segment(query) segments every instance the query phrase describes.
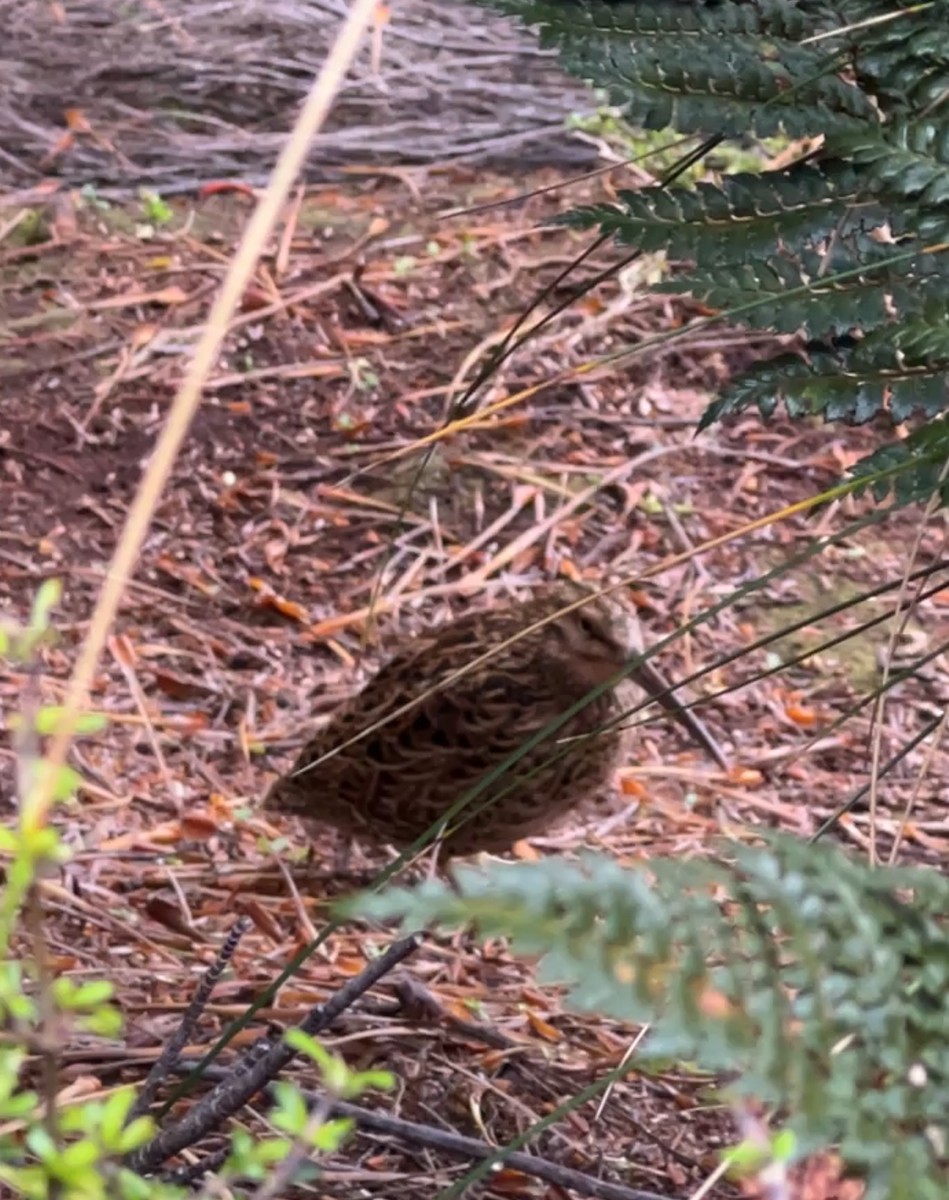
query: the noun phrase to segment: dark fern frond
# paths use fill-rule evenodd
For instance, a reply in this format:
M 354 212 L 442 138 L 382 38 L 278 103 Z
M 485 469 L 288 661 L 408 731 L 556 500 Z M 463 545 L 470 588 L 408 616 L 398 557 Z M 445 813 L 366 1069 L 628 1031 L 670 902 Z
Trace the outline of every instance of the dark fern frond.
M 541 45 L 557 49 L 566 70 L 609 92 L 612 102 L 623 108 L 629 120 L 649 130 L 675 126 L 682 134 L 716 132 L 730 138 L 747 134 L 806 136 L 829 129 L 852 130 L 878 118 L 866 96 L 849 80 L 828 71 L 828 49 L 822 44 L 805 42 L 816 30 L 804 7 L 781 2 L 758 5 L 727 2 L 715 5 L 713 26 L 708 8 L 671 2 L 611 5 L 604 3 L 557 3 L 552 0 L 488 0 L 489 5 L 539 28 Z M 812 6 L 823 13 L 823 28 L 832 28 L 829 4 Z
M 886 398 L 886 383 L 877 373 L 865 372 L 861 374 L 842 366 L 837 356 L 816 356 L 810 361 L 795 354 L 784 354 L 755 365 L 733 381 L 707 409 L 699 426 L 704 428 L 725 416 L 737 414 L 755 406 L 763 417 L 771 418 L 781 403 L 791 417 L 822 415 L 855 424 L 862 424 L 872 419 L 884 406 Z
M 949 256 L 933 254 L 912 258 L 892 246 L 875 243 L 866 238 L 836 236 L 826 251 L 806 250 L 793 254 L 784 246 L 779 253 L 738 264 L 695 265 L 687 275 L 677 274 L 655 285 L 657 292 L 693 295 L 711 309 L 748 311 L 748 321 L 784 334 L 800 330 L 809 338 L 824 337 L 829 329 L 839 323 L 842 311 L 851 325 L 867 331 L 893 323 L 895 311 L 911 317 L 941 299 L 949 287 Z
M 574 865 L 559 859 L 457 872 L 461 896 L 438 884 L 361 899 L 349 907 L 363 916 L 403 918 L 411 929 L 435 921 L 450 928 L 471 923 L 484 935 L 508 935 L 518 953 L 542 956 L 542 978 L 569 985 L 575 1006 L 656 1026 L 640 1053 L 644 1058 L 690 1060 L 709 1070 L 739 1074 L 734 1090 L 783 1109 L 805 1147 L 839 1145 L 849 1165 L 866 1176 L 868 1196 L 931 1199 L 944 1194 L 941 1164 L 949 1103 L 949 927 L 949 880 L 933 872 L 871 867 L 832 847 L 779 836 L 764 847 L 731 847 L 732 862 L 660 861 L 633 870 L 593 855 Z
M 727 321 L 820 340 L 840 330 L 859 330 L 858 343 L 840 353 L 803 358 L 779 355 L 748 370 L 706 412 L 703 425 L 753 405 L 767 418 L 782 404 L 791 416 L 819 414 L 829 421 L 864 422 L 884 411 L 895 423 L 928 421 L 948 411 L 949 273 L 944 265 L 949 240 L 949 2 L 910 4 L 900 0 L 768 0 L 685 3 L 680 0 L 636 0 L 615 4 L 592 0 L 482 0 L 539 28 L 544 44 L 558 48 L 565 69 L 597 82 L 639 125 L 721 137 L 775 133 L 822 135 L 824 144 L 806 162 L 758 175 L 739 174 L 690 190 L 657 187 L 621 193 L 616 203 L 577 210 L 565 219 L 575 227 L 598 229 L 643 252 L 665 251 L 676 263 L 676 276 L 661 285 L 663 291 L 692 292 Z M 917 495 L 911 486 L 896 495 Z
M 620 242 L 650 253 L 663 248 L 673 258 L 689 256 L 701 267 L 760 262 L 763 254 L 773 253 L 778 243 L 784 252 L 805 248 L 832 236 L 863 238 L 885 215 L 857 171 L 825 171 L 806 165 L 784 176 L 741 174 L 726 177 L 720 186 L 700 183 L 695 189 L 648 188 L 638 192 L 620 191 L 617 204 L 576 208 L 561 219 L 573 228 L 597 228 L 615 235 Z
M 947 468 L 949 461 L 949 426 L 942 417 L 913 431 L 901 442 L 884 446 L 855 465 L 850 474 L 860 482 L 854 491 L 857 496 L 869 489 L 876 499 L 881 502 L 892 496 L 900 503 L 908 504 L 928 501 L 931 496 L 938 494 L 942 504 L 949 504 L 949 482 Z
M 763 416 L 771 417 L 780 403 L 791 417 L 822 415 L 831 420 L 861 425 L 885 410 L 898 423 L 919 415 L 929 417 L 940 414 L 947 407 L 947 381 L 949 377 L 949 329 L 940 313 L 929 313 L 906 322 L 880 326 L 848 349 L 839 349 L 832 354 L 812 353 L 809 359 L 791 354 L 776 357 L 752 367 L 729 385 L 703 416 L 702 427 L 755 405 Z
M 856 132 L 828 136 L 827 153 L 865 168 L 864 183 L 874 189 L 882 188 L 894 199 L 914 199 L 925 205 L 939 206 L 949 201 L 949 122 L 925 119 L 911 121 L 901 121 L 888 126 L 868 127 Z
M 949 52 L 947 48 L 947 14 L 943 4 L 920 5 L 920 11 L 913 11 L 910 6 L 890 5 L 889 12 L 897 18 L 875 26 L 870 37 L 859 37 L 857 52 L 854 57 L 855 81 L 867 94 L 873 95 L 881 111 L 889 117 L 898 117 L 920 112 L 941 103 L 949 88 Z M 878 0 L 861 0 L 851 6 L 852 22 L 872 20 L 885 11 Z

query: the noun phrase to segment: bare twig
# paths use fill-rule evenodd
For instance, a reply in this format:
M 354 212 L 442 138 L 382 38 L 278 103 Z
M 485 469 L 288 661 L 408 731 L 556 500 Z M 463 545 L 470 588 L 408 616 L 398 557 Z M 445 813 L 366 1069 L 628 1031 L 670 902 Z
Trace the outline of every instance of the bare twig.
M 152 1067 L 130 1113 L 130 1120 L 147 1112 L 160 1085 L 175 1066 L 209 1000 L 214 987 L 233 956 L 241 939 L 250 927 L 250 919 L 245 916 L 240 916 L 219 951 L 214 962 L 199 982 L 192 999 L 184 1013 L 178 1026 Z
M 499 1154 L 498 1148 L 470 1137 L 401 1118 L 301 1089 L 301 1093 L 311 1106 L 320 1106 L 327 1116 L 352 1119 L 361 1130 L 396 1138 L 408 1144 L 442 1152 L 475 1161 L 481 1161 Z M 503 1154 L 503 1165 L 529 1176 L 598 1200 L 662 1200 L 657 1194 L 611 1182 L 521 1151 L 514 1150 Z M 209 1074 L 223 1076 L 224 1069 L 211 1067 Z M 167 1179 L 177 1179 L 181 1176 L 168 1174 Z
M 211 1092 L 199 1100 L 180 1121 L 164 1130 L 130 1157 L 128 1166 L 141 1174 L 150 1174 L 171 1156 L 196 1143 L 236 1112 L 293 1060 L 297 1052 L 282 1040 L 263 1051 L 260 1043 L 251 1048 L 251 1065 L 247 1067 L 247 1056 L 215 1086 Z M 325 1030 L 362 995 L 416 950 L 420 943 L 419 936 L 413 934 L 398 941 L 323 1004 L 314 1006 L 298 1027 L 313 1037 Z
M 249 0 L 226 6 L 204 0 L 162 0 L 167 19 L 156 21 L 151 6 L 104 8 L 97 0 L 77 0 L 68 8 L 68 37 L 56 28 L 45 0 L 24 0 L 5 12 L 5 83 L 0 110 L 8 177 L 26 182 L 49 174 L 48 155 L 62 133 L 55 89 L 76 97 L 95 136 L 78 136 L 54 166 L 69 188 L 93 183 L 100 195 L 129 196 L 142 184 L 167 195 L 222 177 L 260 185 L 306 95 L 308 81 L 329 54 L 335 28 L 347 7 L 345 0 Z M 363 55 L 349 67 L 347 85 L 315 155 L 304 165 L 308 178 L 338 177 L 347 164 L 440 164 L 451 161 L 557 164 L 589 168 L 598 158 L 589 138 L 566 127 L 567 117 L 596 107 L 590 91 L 558 70 L 553 52 L 541 50 L 532 34 L 500 16 L 471 6 L 438 4 L 432 0 L 402 0 L 387 26 L 380 74 Z M 154 105 L 156 94 L 178 97 L 174 112 Z M 442 102 L 436 111 L 426 100 L 436 91 Z M 117 76 L 113 65 L 121 59 L 124 70 Z

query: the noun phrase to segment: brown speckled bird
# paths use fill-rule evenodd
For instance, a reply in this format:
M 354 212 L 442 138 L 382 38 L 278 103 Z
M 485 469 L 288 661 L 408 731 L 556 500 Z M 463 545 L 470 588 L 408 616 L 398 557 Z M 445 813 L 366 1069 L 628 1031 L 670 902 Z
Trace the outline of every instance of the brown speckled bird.
M 292 770 L 274 783 L 263 804 L 267 810 L 327 825 L 369 844 L 406 848 L 529 739 L 595 688 L 609 680 L 637 651 L 634 620 L 618 601 L 562 580 L 521 605 L 501 610 L 472 611 L 401 646 L 395 654 L 302 750 Z M 532 749 L 448 822 L 440 849 L 441 858 L 507 850 L 520 838 L 538 833 L 610 781 L 627 748 L 630 734 L 613 730 L 589 737 L 635 703 L 633 679 L 654 695 L 723 766 L 722 755 L 700 722 L 672 697 L 658 695 L 668 686 L 649 664 L 642 665 L 616 687 L 600 695 Z M 475 659 L 547 618 L 552 618 L 458 676 Z M 556 617 L 559 610 L 583 600 L 588 602 Z

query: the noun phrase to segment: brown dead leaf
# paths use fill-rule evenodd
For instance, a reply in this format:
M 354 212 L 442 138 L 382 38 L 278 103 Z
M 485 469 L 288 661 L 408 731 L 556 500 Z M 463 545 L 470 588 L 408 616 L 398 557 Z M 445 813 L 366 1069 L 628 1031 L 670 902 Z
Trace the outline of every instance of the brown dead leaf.
M 255 927 L 276 945 L 282 944 L 285 940 L 285 935 L 279 924 L 273 917 L 268 910 L 252 897 L 244 896 L 236 899 L 235 907 L 238 912 L 248 917 L 253 923 Z
M 309 624 L 309 615 L 303 605 L 284 597 L 273 591 L 269 584 L 257 577 L 249 577 L 248 584 L 258 595 L 257 603 L 261 607 L 271 609 L 285 616 L 304 624 Z
M 132 350 L 137 350 L 150 343 L 154 338 L 158 332 L 160 327 L 153 323 L 139 323 L 133 330 L 129 340 Z
M 188 937 L 194 937 L 198 935 L 178 903 L 172 901 L 161 895 L 151 895 L 145 901 L 145 911 L 150 919 L 176 933 L 183 934 Z
M 442 1002 L 444 1011 L 459 1021 L 469 1024 L 473 1021 L 473 1015 L 469 1008 L 459 999 L 455 998 L 449 998 Z
M 764 775 L 760 770 L 752 768 L 737 766 L 733 766 L 728 773 L 729 782 L 744 787 L 756 787 L 761 785 L 764 781 Z
M 128 668 L 134 669 L 138 661 L 134 646 L 126 635 L 116 635 L 108 638 L 108 648 L 117 662 Z
M 81 967 L 81 961 L 73 955 L 60 954 L 58 955 L 49 955 L 47 960 L 52 971 L 60 973 L 77 969 Z
M 528 1022 L 535 1033 L 542 1038 L 547 1041 L 555 1043 L 561 1041 L 563 1037 L 562 1032 L 552 1025 L 532 1010 L 528 1010 L 527 1013 Z
M 516 1197 L 529 1197 L 536 1200 L 538 1194 L 536 1182 L 530 1177 L 510 1168 L 502 1168 L 490 1177 L 490 1191 L 497 1195 Z
M 66 152 L 72 149 L 75 141 L 73 133 L 67 130 L 55 141 L 49 151 L 43 155 L 41 162 L 45 165 L 49 165 Z
M 64 118 L 67 129 L 73 132 L 91 133 L 91 126 L 83 111 L 77 108 L 67 108 L 64 113 Z
M 254 285 L 250 285 L 244 291 L 239 307 L 241 312 L 253 312 L 270 306 L 276 301 L 277 296 Z
M 525 839 L 521 839 L 514 844 L 511 851 L 514 856 L 522 861 L 538 861 L 542 856 L 539 851 L 535 848 Z
M 361 973 L 366 967 L 366 962 L 363 958 L 348 956 L 342 956 L 337 958 L 334 964 L 335 969 L 340 973 L 349 976 L 355 976 Z
M 71 195 L 65 194 L 58 194 L 53 196 L 49 208 L 49 223 L 55 240 L 62 242 L 69 242 L 78 232 L 78 223 L 75 206 Z
M 163 307 L 171 307 L 184 303 L 190 297 L 179 285 L 169 285 L 168 287 L 152 292 L 131 292 L 110 297 L 106 299 L 89 303 L 88 309 L 99 311 L 150 305 L 157 305 Z
M 102 1081 L 96 1076 L 84 1074 L 71 1081 L 57 1093 L 56 1098 L 57 1107 L 74 1103 L 79 1100 L 102 1093 Z
M 198 568 L 178 561 L 163 553 L 156 561 L 156 567 L 177 581 L 182 582 L 198 590 L 207 596 L 215 596 L 219 590 L 218 586 L 207 581 Z
M 212 811 L 206 810 L 188 811 L 180 817 L 180 826 L 183 836 L 192 840 L 205 840 L 219 833 L 219 823 Z
M 791 703 L 785 706 L 785 712 L 788 718 L 796 724 L 804 728 L 810 728 L 817 724 L 818 720 L 818 714 L 813 708 L 793 703 Z
M 201 699 L 214 694 L 214 690 L 201 682 L 164 670 L 155 670 L 154 675 L 154 682 L 163 693 L 174 699 L 182 701 Z

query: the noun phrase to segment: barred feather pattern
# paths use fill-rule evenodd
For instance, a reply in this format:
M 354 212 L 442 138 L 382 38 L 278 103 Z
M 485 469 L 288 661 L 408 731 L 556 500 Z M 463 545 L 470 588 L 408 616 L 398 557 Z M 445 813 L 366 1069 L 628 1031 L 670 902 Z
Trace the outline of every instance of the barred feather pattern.
M 561 582 L 514 609 L 470 612 L 402 646 L 368 683 L 305 745 L 292 769 L 272 786 L 264 802 L 268 810 L 331 826 L 366 843 L 407 847 L 528 741 L 618 671 L 635 651 L 635 625 L 623 606 L 611 597 L 595 597 L 581 607 L 558 616 L 558 610 L 591 595 L 578 585 Z M 597 734 L 630 704 L 636 688 L 626 681 L 592 701 L 526 753 L 450 821 L 442 836 L 443 857 L 504 851 L 521 838 L 543 831 L 576 805 L 608 785 L 630 746 L 630 735 L 614 728 Z M 537 622 L 549 621 L 507 645 L 500 645 Z M 497 652 L 454 679 L 478 657 L 495 648 Z

